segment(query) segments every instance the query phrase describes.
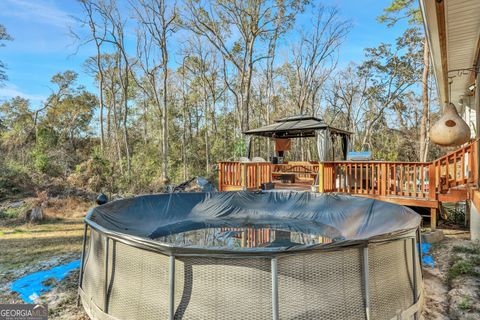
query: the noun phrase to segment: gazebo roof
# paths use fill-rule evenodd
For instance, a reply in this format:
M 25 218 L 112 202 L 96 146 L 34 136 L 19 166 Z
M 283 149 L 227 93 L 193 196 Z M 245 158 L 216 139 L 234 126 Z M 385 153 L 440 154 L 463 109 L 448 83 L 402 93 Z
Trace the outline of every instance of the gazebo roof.
M 302 115 L 297 115 L 295 116 L 291 116 L 276 120 L 273 124 L 250 130 L 244 132 L 244 134 L 277 138 L 288 138 L 311 137 L 315 136 L 315 130 L 324 130 L 329 129 L 331 133 L 342 135 L 351 135 L 352 133 L 348 131 L 332 127 L 327 124 L 321 119 L 312 116 Z

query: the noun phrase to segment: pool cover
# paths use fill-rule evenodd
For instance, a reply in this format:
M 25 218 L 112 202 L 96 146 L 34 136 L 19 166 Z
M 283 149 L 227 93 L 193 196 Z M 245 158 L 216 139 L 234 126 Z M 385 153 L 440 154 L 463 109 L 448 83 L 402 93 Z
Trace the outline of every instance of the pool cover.
M 174 248 L 177 253 L 193 249 L 165 244 L 153 240 L 163 236 L 193 230 L 216 227 L 246 227 L 261 228 L 265 227 L 312 234 L 319 234 L 334 240 L 335 245 L 346 245 L 366 241 L 389 239 L 409 233 L 420 225 L 421 217 L 411 209 L 398 205 L 373 199 L 336 194 L 317 194 L 305 192 L 213 192 L 211 193 L 177 193 L 140 196 L 111 202 L 93 209 L 89 213 L 85 221 L 93 228 L 116 237 L 153 247 L 160 251 L 171 252 Z M 323 244 L 296 246 L 287 250 L 298 250 L 311 249 Z M 247 250 L 280 251 L 286 248 L 251 248 Z M 210 249 L 206 247 L 195 250 Z

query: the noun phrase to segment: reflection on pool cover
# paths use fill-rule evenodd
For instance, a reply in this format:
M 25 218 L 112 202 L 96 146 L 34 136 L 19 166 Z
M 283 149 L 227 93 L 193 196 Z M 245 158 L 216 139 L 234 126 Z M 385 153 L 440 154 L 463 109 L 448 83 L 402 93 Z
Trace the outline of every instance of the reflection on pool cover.
M 198 247 L 223 248 L 233 249 L 237 248 L 274 247 L 289 247 L 303 245 L 310 245 L 333 242 L 332 240 L 319 234 L 310 234 L 286 230 L 267 228 L 206 228 L 166 235 L 156 238 L 157 241 L 168 244 L 185 247 Z

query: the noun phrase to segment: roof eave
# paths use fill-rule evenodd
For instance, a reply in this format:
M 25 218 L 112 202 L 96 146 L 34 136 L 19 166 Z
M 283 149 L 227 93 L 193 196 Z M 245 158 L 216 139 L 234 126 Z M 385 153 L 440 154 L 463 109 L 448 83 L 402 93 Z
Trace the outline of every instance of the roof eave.
M 436 1 L 424 0 L 419 0 L 419 3 L 426 37 L 429 45 L 431 62 L 433 67 L 433 71 L 435 79 L 435 85 L 440 97 L 440 102 L 445 103 L 448 99 L 444 84 L 447 78 L 442 69 L 441 56 L 440 39 L 437 38 L 433 39 L 432 34 L 434 32 L 438 33 L 438 24 L 436 10 Z

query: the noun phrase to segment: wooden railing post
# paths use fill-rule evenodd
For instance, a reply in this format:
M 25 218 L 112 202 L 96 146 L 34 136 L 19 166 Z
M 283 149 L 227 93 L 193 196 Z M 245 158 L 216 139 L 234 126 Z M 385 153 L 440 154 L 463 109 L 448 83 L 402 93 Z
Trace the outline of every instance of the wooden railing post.
M 436 167 L 433 161 L 429 166 L 429 199 L 434 200 L 436 199 Z
M 471 163 L 473 171 L 473 182 L 475 186 L 475 188 L 478 184 L 478 145 L 480 142 L 479 140 L 476 140 L 473 144 L 472 148 L 473 158 L 473 163 Z
M 435 162 L 432 162 L 429 166 L 429 199 L 432 200 L 436 200 L 437 196 L 436 183 L 436 178 L 437 172 Z M 437 209 L 435 208 L 431 208 L 430 211 L 430 225 L 432 230 L 436 230 L 436 221 Z M 441 190 L 441 186 L 439 186 L 439 193 Z
M 246 168 L 247 163 L 242 163 L 240 164 L 241 168 L 241 185 L 243 191 L 247 190 L 247 166 Z
M 387 168 L 386 163 L 382 163 L 381 166 L 381 177 L 379 182 L 380 184 L 381 195 L 384 196 L 386 195 L 387 176 Z
M 218 188 L 220 192 L 223 191 L 223 180 L 224 172 L 223 174 L 224 169 L 224 165 L 221 161 L 219 164 L 218 179 Z
M 322 162 L 320 163 L 319 164 L 318 181 L 318 192 L 323 193 L 324 191 L 324 163 Z
M 267 182 L 271 183 L 273 180 L 273 173 L 274 165 L 271 163 L 269 163 L 268 166 L 268 180 Z

